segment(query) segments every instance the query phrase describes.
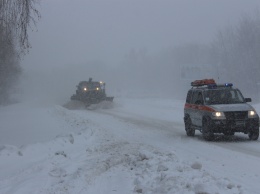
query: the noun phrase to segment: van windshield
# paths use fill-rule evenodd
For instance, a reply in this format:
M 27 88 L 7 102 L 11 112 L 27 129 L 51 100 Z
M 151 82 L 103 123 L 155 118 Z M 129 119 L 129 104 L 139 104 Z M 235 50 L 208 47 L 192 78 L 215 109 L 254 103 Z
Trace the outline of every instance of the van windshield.
M 237 89 L 214 89 L 210 90 L 204 91 L 204 96 L 205 104 L 209 105 L 220 104 L 232 104 L 245 103 L 245 101 L 243 96 L 241 92 Z

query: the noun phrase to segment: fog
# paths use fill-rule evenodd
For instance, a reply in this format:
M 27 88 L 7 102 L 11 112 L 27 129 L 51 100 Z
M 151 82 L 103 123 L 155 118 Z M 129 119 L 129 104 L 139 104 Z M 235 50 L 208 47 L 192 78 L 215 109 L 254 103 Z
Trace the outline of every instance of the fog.
M 180 64 L 176 64 L 172 51 L 177 47 L 193 43 L 205 45 L 213 41 L 218 31 L 226 26 L 235 24 L 241 19 L 241 15 L 257 11 L 260 5 L 260 0 L 162 0 L 90 0 L 43 0 L 39 7 L 42 17 L 37 26 L 37 30 L 30 32 L 29 36 L 32 47 L 27 55 L 23 57 L 21 65 L 23 69 L 23 74 L 20 81 L 21 85 L 18 95 L 24 99 L 35 100 L 41 100 L 45 102 L 65 103 L 75 91 L 77 83 L 90 77 L 94 80 L 101 80 L 107 82 L 107 95 L 122 96 L 164 96 L 178 98 L 182 98 L 185 92 L 190 86 L 191 79 L 183 79 Z M 210 72 L 205 72 L 201 78 L 201 74 L 191 76 L 197 79 L 214 77 L 216 79 L 220 76 Z M 187 65 L 191 65 L 190 55 L 187 55 Z

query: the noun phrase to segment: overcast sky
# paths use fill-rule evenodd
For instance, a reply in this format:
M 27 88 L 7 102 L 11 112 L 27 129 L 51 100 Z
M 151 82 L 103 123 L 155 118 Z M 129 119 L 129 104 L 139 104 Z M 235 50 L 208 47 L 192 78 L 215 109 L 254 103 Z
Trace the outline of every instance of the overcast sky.
M 32 47 L 29 54 L 24 59 L 22 64 L 25 69 L 29 67 L 37 68 L 40 66 L 56 66 L 60 67 L 80 64 L 84 64 L 87 61 L 93 61 L 97 60 L 102 61 L 107 64 L 119 64 L 123 57 L 127 53 L 132 49 L 147 49 L 148 52 L 152 53 L 168 47 L 173 47 L 188 42 L 208 43 L 213 39 L 217 31 L 228 25 L 237 23 L 242 14 L 250 14 L 256 11 L 260 6 L 260 0 L 90 0 L 43 0 L 40 5 L 39 10 L 42 16 L 41 20 L 37 23 L 37 31 L 30 32 L 30 40 Z

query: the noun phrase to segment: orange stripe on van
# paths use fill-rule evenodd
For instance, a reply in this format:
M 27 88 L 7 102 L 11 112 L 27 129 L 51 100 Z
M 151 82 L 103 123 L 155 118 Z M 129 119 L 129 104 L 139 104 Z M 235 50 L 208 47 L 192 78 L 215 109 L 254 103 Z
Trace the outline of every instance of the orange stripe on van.
M 206 111 L 213 112 L 214 112 L 216 111 L 212 108 L 208 106 L 204 105 L 199 105 L 193 104 L 185 103 L 185 107 L 183 108 L 188 109 L 194 109 Z

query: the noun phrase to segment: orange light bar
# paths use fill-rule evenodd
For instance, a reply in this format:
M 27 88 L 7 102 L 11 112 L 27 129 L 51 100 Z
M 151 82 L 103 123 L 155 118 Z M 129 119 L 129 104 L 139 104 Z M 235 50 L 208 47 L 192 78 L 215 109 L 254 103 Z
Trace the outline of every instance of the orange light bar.
M 212 84 L 216 84 L 215 80 L 213 79 L 205 79 L 201 80 L 196 80 L 192 82 L 191 81 L 191 86 L 202 86 Z

